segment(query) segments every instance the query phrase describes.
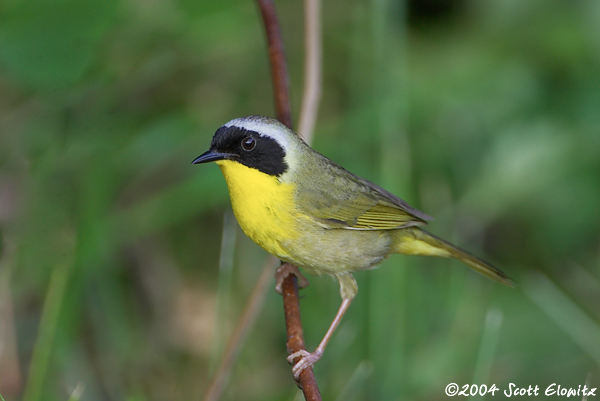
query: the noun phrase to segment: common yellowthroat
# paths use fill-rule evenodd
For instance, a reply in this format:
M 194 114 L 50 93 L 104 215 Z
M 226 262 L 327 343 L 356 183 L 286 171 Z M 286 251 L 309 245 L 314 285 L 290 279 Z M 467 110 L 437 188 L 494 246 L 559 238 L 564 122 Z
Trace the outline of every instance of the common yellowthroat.
M 259 116 L 250 116 L 232 120 L 218 129 L 213 138 L 209 150 L 195 159 L 194 164 L 216 161 L 226 180 L 235 216 L 245 234 L 268 252 L 284 261 L 305 268 L 309 273 L 333 275 L 339 281 L 342 304 L 325 337 L 313 353 L 303 352 L 292 354 L 289 360 L 302 356 L 293 369 L 296 378 L 303 369 L 314 364 L 321 356 L 332 334 L 358 290 L 352 272 L 374 268 L 391 254 L 436 256 L 457 259 L 478 272 L 503 284 L 512 285 L 512 280 L 497 268 L 459 248 L 421 229 L 431 217 L 408 205 L 405 201 L 376 185 L 351 173 L 311 148 L 299 136 L 275 119 Z

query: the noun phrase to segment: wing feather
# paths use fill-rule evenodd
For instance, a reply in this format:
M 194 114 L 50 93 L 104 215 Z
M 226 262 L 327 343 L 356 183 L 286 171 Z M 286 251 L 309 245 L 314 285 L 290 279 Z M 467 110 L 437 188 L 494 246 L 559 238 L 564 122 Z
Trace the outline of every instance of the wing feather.
M 319 224 L 327 228 L 340 228 L 360 230 L 381 230 L 394 229 L 427 224 L 425 220 L 433 220 L 430 216 L 408 205 L 405 201 L 376 185 L 351 173 L 319 154 L 322 158 L 319 163 L 306 166 L 302 188 L 297 191 L 298 204 L 302 206 L 303 212 L 311 217 Z M 305 178 L 313 176 L 320 178 L 312 180 Z

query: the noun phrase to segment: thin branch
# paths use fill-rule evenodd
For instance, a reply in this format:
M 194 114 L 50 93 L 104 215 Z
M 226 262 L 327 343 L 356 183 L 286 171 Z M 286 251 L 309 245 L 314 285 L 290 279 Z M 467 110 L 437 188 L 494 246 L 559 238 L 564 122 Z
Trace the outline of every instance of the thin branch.
M 277 119 L 292 129 L 291 109 L 289 91 L 289 83 L 287 67 L 285 59 L 284 47 L 281 33 L 274 4 L 272 0 L 256 0 L 261 12 L 266 32 L 269 51 L 275 104 Z
M 306 142 L 310 144 L 313 136 L 321 95 L 321 81 L 322 73 L 321 69 L 322 61 L 321 25 L 320 0 L 305 0 L 305 48 L 304 83 L 302 103 L 298 130 Z
M 306 350 L 301 322 L 298 289 L 298 278 L 294 273 L 290 272 L 282 281 L 282 292 L 287 333 L 288 337 L 287 343 L 288 353 L 291 354 L 301 350 Z M 312 368 L 312 366 L 303 370 L 300 374 L 298 381 L 299 386 L 303 392 L 307 401 L 320 401 L 321 397 Z M 294 265 L 288 265 L 292 267 L 286 271 L 297 269 Z
M 288 77 L 282 41 L 274 4 L 271 0 L 257 0 L 262 14 L 266 29 L 269 46 L 276 107 L 279 120 L 291 128 L 291 120 L 288 84 Z M 297 276 L 290 273 L 281 283 L 288 341 L 287 345 L 289 354 L 305 349 L 303 334 L 300 317 Z M 319 391 L 312 369 L 304 369 L 299 378 L 299 386 L 304 393 L 305 399 L 311 401 L 322 400 Z M 304 127 L 312 131 L 315 118 L 309 115 Z M 316 105 L 312 112 L 310 107 L 304 109 L 316 117 Z M 314 36 L 315 29 L 311 27 L 311 36 Z M 317 87 L 321 78 L 316 78 Z M 314 99 L 318 105 L 318 96 Z M 311 90 L 314 89 L 314 85 L 310 84 Z M 306 70 L 314 70 L 314 67 Z M 312 17 L 307 15 L 308 20 Z M 319 71 L 318 65 L 315 70 Z

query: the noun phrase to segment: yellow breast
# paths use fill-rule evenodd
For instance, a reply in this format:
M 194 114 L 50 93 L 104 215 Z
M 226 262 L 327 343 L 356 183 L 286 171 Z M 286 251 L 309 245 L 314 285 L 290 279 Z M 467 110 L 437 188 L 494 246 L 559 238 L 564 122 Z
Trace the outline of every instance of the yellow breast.
M 216 162 L 219 166 L 226 180 L 228 187 L 233 210 L 237 220 L 246 235 L 270 253 L 284 259 L 289 259 L 291 255 L 285 244 L 293 243 L 298 234 L 295 228 L 296 215 L 293 196 L 293 185 L 280 183 L 278 178 L 229 160 L 221 160 Z

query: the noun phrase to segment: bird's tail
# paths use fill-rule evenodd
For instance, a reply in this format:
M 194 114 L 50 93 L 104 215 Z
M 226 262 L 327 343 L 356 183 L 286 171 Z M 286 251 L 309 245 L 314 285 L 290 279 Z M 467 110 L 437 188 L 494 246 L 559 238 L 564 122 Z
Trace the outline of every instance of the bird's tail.
M 395 247 L 393 252 L 403 254 L 412 255 L 435 256 L 457 259 L 481 274 L 509 286 L 514 286 L 514 281 L 508 277 L 505 273 L 479 258 L 458 247 L 421 229 L 416 227 L 411 227 L 395 231 L 396 235 L 394 242 Z

